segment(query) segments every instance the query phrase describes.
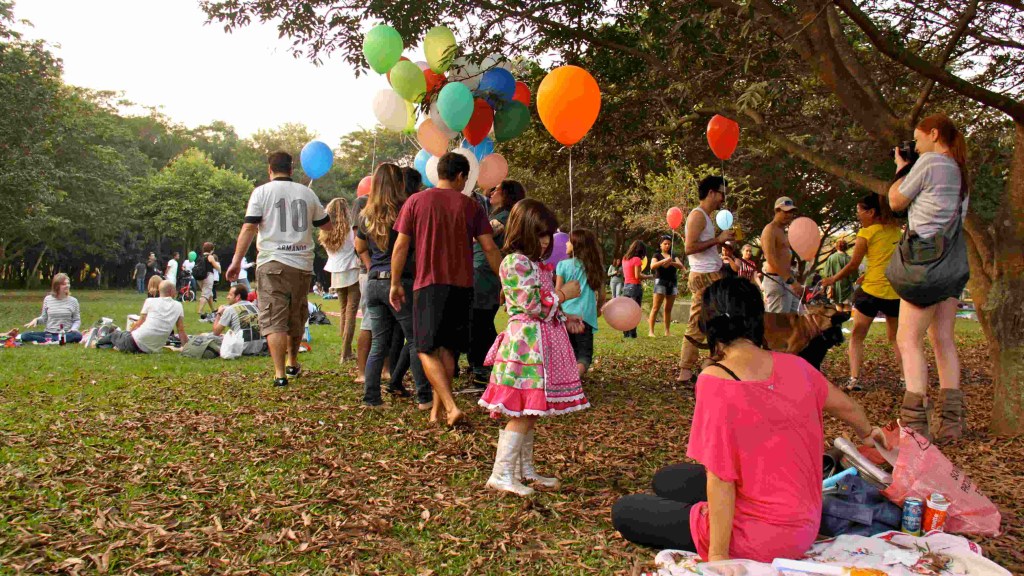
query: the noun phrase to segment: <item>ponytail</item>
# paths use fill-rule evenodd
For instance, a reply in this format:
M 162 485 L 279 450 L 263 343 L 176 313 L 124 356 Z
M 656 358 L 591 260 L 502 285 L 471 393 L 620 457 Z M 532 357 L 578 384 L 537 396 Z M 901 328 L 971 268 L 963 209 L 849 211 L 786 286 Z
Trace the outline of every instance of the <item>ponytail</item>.
M 938 140 L 949 149 L 951 155 L 958 165 L 961 173 L 961 200 L 969 195 L 970 183 L 967 165 L 967 148 L 965 139 L 962 133 L 945 114 L 934 114 L 921 119 L 916 128 L 928 134 L 931 130 L 938 130 Z

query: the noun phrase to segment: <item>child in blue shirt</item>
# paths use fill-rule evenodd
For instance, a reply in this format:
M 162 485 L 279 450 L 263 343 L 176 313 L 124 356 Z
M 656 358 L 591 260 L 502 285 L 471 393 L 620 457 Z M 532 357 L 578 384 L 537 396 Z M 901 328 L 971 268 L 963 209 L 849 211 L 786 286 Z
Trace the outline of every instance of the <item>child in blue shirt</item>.
M 561 308 L 567 315 L 579 317 L 583 321 L 584 327 L 583 331 L 578 333 L 569 332 L 570 342 L 577 361 L 577 365 L 581 378 L 593 362 L 594 334 L 598 329 L 598 321 L 599 311 L 605 300 L 604 284 L 605 276 L 600 247 L 595 234 L 586 228 L 571 231 L 569 241 L 566 248 L 569 258 L 558 263 L 556 270 L 556 290 L 566 283 L 572 281 L 580 282 L 580 296 L 562 304 Z

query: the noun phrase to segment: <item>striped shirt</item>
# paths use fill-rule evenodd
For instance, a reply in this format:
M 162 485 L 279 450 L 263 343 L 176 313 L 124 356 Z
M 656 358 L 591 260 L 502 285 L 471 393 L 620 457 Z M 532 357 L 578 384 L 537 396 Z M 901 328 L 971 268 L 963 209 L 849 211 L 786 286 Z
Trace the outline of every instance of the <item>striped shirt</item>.
M 943 154 L 930 152 L 922 154 L 909 173 L 900 185 L 899 192 L 911 201 L 908 210 L 908 229 L 915 232 L 922 238 L 930 238 L 940 232 L 953 218 L 959 203 L 961 184 L 961 171 L 955 160 Z M 968 203 L 965 197 L 963 205 L 962 216 L 966 214 Z
M 37 324 L 45 324 L 45 332 L 56 334 L 60 332 L 62 325 L 65 331 L 79 331 L 81 323 L 80 306 L 76 298 L 70 296 L 60 299 L 48 294 L 44 299 L 41 316 L 37 320 Z

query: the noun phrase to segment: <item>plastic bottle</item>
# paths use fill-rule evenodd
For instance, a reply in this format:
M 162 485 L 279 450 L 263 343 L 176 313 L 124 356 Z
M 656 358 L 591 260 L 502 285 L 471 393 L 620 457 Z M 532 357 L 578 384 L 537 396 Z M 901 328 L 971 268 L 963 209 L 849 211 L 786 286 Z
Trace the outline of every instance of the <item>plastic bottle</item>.
M 60 346 L 62 346 L 66 345 L 66 333 L 64 329 L 64 325 L 62 323 L 60 326 L 59 338 L 58 342 Z

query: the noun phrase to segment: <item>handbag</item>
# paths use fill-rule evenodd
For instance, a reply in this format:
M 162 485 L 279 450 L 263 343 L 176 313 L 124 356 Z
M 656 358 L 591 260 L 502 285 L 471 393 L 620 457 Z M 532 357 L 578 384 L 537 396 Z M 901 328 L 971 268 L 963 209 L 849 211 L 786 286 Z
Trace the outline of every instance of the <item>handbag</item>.
M 959 297 L 966 285 L 970 275 L 966 244 L 963 234 L 963 222 L 962 211 L 964 198 L 962 193 L 952 219 L 932 238 L 923 238 L 909 228 L 905 230 L 885 272 L 886 277 L 900 298 L 916 306 L 927 307 L 953 297 Z

